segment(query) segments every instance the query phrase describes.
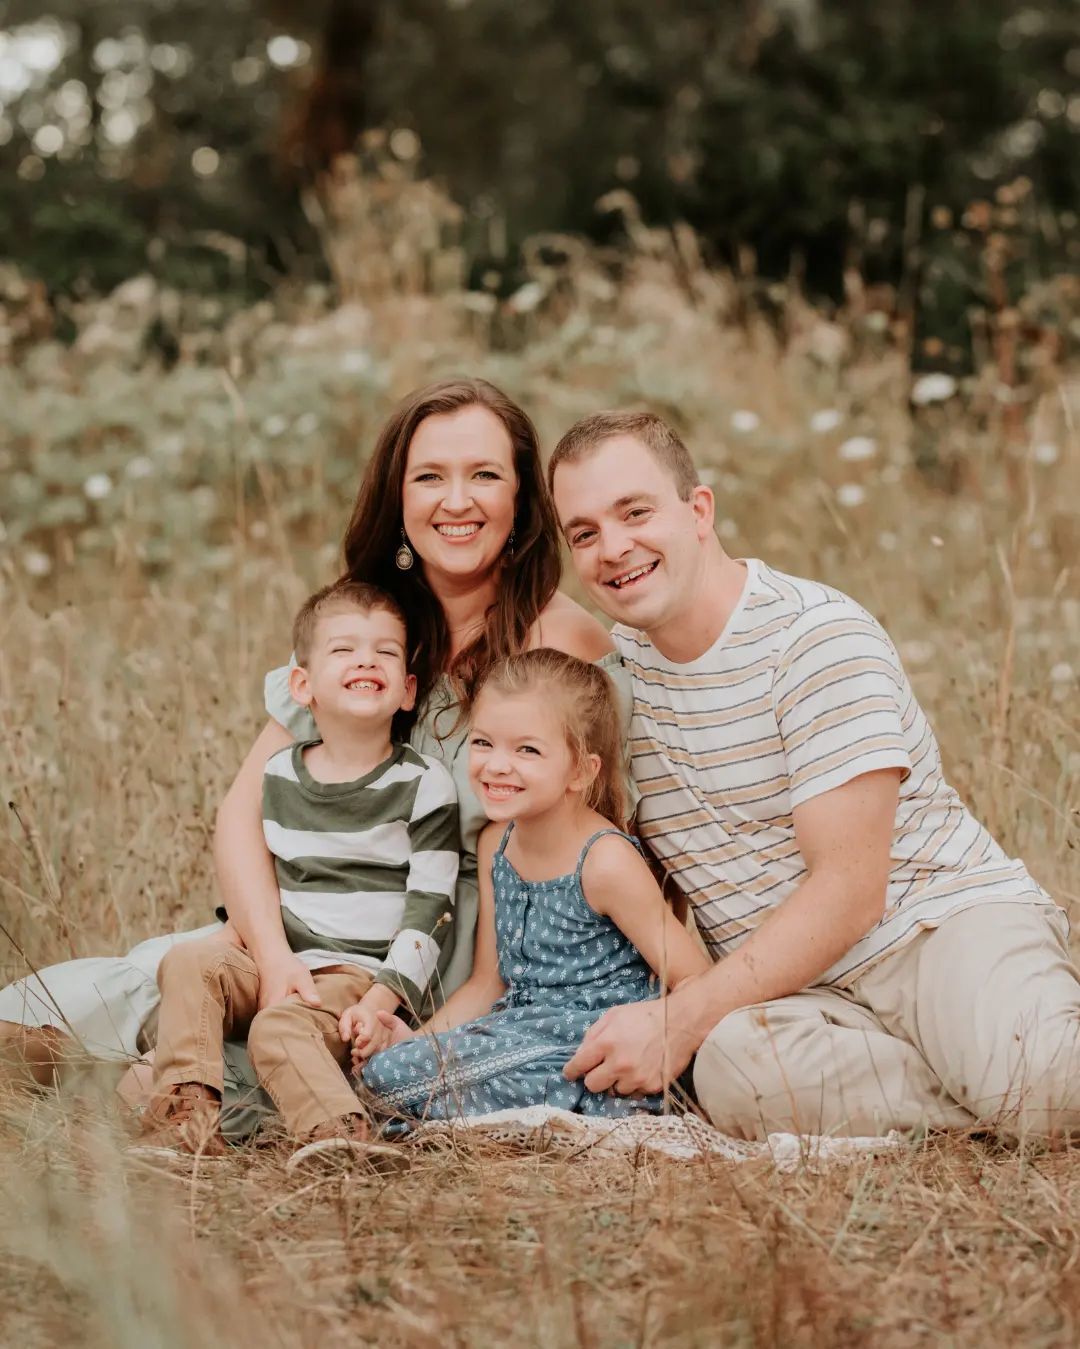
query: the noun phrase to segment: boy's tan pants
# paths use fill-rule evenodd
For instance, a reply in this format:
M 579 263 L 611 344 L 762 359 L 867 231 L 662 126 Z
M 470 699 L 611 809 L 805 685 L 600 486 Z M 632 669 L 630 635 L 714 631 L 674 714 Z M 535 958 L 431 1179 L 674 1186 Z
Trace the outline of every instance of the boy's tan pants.
M 741 1138 L 758 1139 L 777 1131 L 855 1136 L 926 1127 L 992 1128 L 1011 1136 L 1080 1134 L 1080 978 L 1068 955 L 1062 915 L 1054 909 L 1018 902 L 985 902 L 949 918 L 936 929 L 921 932 L 895 953 L 870 968 L 847 991 L 825 986 L 732 1013 L 715 1027 L 698 1052 L 693 1078 L 700 1103 L 718 1129 Z
M 158 980 L 162 995 L 154 1064 L 154 1093 L 185 1082 L 196 1082 L 223 1091 L 223 1040 L 247 1035 L 248 1053 L 260 1082 L 274 1101 L 290 1133 L 299 1138 L 330 1119 L 363 1110 L 342 1071 L 351 1057 L 351 1045 L 340 1040 L 338 1018 L 372 986 L 372 975 L 357 967 L 340 972 L 316 972 L 313 977 L 323 1006 L 311 1008 L 295 996 L 263 1010 L 258 1010 L 259 972 L 247 951 L 212 939 L 181 943 L 168 950 L 159 967 Z

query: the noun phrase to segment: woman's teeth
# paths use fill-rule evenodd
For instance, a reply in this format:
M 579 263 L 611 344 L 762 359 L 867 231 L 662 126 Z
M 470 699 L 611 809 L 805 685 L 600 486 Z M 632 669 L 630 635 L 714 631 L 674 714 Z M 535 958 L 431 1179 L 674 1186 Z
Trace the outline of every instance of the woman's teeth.
M 475 523 L 461 525 L 439 524 L 435 526 L 436 531 L 447 537 L 456 538 L 467 537 L 478 532 L 481 526 Z

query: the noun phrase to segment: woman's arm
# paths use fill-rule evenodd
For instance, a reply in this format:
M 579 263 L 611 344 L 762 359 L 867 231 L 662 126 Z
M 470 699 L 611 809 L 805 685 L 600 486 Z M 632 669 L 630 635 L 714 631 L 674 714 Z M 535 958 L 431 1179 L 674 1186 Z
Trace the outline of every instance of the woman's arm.
M 609 835 L 598 840 L 589 851 L 582 872 L 582 889 L 588 903 L 597 912 L 609 916 L 642 955 L 667 988 L 671 989 L 710 968 L 711 962 L 699 943 L 673 913 L 643 858 L 623 837 Z
M 320 1005 L 310 971 L 289 949 L 281 920 L 279 891 L 272 857 L 266 846 L 262 824 L 262 782 L 265 765 L 272 754 L 292 743 L 293 736 L 272 718 L 266 723 L 243 762 L 217 812 L 214 845 L 214 856 L 219 890 L 230 919 L 260 971 L 260 1008 L 273 1005 L 295 992 L 309 1005 Z

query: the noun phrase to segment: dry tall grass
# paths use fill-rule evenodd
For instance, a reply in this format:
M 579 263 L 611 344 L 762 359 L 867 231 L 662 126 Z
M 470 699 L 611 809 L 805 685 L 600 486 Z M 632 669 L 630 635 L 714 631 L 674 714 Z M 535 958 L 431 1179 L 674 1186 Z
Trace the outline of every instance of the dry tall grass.
M 865 313 L 830 322 L 789 299 L 781 328 L 743 311 L 735 287 L 687 267 L 644 237 L 618 291 L 582 263 L 576 282 L 554 275 L 498 313 L 460 297 L 381 299 L 347 313 L 244 320 L 170 372 L 42 349 L 0 375 L 20 409 L 0 469 L 25 474 L 61 447 L 98 472 L 102 443 L 116 438 L 103 517 L 9 537 L 0 568 L 0 780 L 9 808 L 0 838 L 0 910 L 14 940 L 32 963 L 122 949 L 145 935 L 206 920 L 213 893 L 209 843 L 215 804 L 260 721 L 259 675 L 286 655 L 288 615 L 310 585 L 327 578 L 365 448 L 394 396 L 451 369 L 488 375 L 534 411 L 547 443 L 577 415 L 604 405 L 646 404 L 678 420 L 719 497 L 719 530 L 729 550 L 841 586 L 874 610 L 894 635 L 938 733 L 951 776 L 972 807 L 1068 908 L 1080 906 L 1080 727 L 1075 706 L 1080 663 L 1080 453 L 1077 385 L 1046 363 L 1032 373 L 1017 437 L 1014 398 L 993 369 L 946 402 L 912 407 L 905 351 Z M 220 1169 L 179 1179 L 122 1158 L 101 1087 L 88 1077 L 57 1099 L 9 1100 L 0 1114 L 3 1337 L 6 1343 L 187 1346 L 261 1340 L 269 1344 L 772 1345 L 1075 1344 L 1080 1323 L 1080 1156 L 1020 1156 L 974 1140 L 939 1140 L 838 1170 L 780 1176 L 766 1166 L 518 1155 L 477 1143 L 408 1153 L 402 1171 L 352 1182 L 286 1177 L 275 1155 L 246 1151 Z M 0 973 L 22 974 L 22 956 L 4 947 Z M 135 448 L 149 465 L 124 476 Z

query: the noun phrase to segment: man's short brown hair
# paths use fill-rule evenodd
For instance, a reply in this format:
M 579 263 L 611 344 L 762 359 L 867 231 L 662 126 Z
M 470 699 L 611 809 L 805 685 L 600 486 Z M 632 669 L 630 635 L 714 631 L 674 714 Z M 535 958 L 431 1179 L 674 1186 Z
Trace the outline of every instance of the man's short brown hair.
M 316 624 L 321 615 L 333 609 L 355 609 L 365 613 L 375 610 L 384 610 L 398 619 L 407 634 L 408 630 L 406 618 L 400 605 L 391 595 L 377 586 L 345 578 L 323 588 L 309 597 L 297 613 L 293 627 L 293 648 L 297 664 L 303 667 L 309 662 Z
M 681 500 L 689 500 L 700 479 L 689 452 L 677 433 L 657 415 L 647 412 L 604 411 L 587 416 L 573 425 L 558 442 L 548 464 L 548 488 L 553 491 L 554 473 L 559 464 L 579 461 L 608 441 L 619 436 L 628 436 L 637 439 L 672 476 Z

